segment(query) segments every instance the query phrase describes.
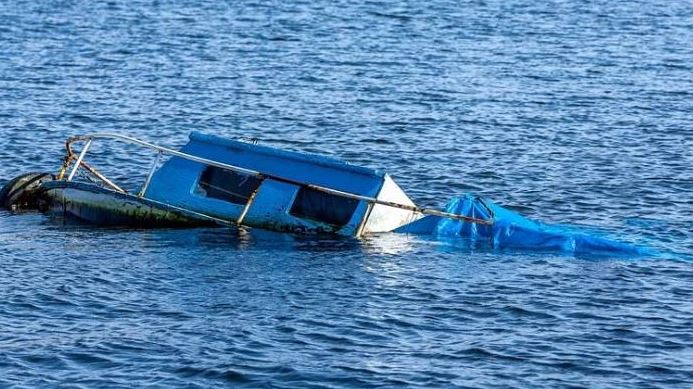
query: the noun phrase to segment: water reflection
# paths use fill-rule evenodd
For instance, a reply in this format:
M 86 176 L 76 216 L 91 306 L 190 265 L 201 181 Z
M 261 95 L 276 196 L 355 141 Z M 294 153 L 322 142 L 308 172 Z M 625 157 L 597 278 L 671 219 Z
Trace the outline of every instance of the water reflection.
M 373 254 L 402 255 L 412 251 L 419 244 L 425 244 L 426 240 L 414 235 L 393 233 L 384 233 L 362 237 L 362 243 L 366 253 Z

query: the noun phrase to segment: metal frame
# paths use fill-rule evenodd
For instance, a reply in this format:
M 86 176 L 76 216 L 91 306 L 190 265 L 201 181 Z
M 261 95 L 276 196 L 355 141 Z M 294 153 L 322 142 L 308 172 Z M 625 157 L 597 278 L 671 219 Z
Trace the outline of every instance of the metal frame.
M 157 168 L 161 159 L 163 152 L 158 150 L 157 155 L 150 168 L 149 172 L 141 189 L 139 193 L 138 192 L 138 197 L 143 197 L 151 181 L 151 179 Z
M 150 169 L 144 184 L 137 197 L 143 197 L 163 153 L 203 164 L 213 166 L 256 177 L 262 180 L 266 178 L 312 189 L 329 194 L 367 202 L 370 209 L 375 204 L 406 210 L 425 215 L 432 215 L 467 222 L 486 225 L 493 225 L 494 214 L 490 208 L 486 207 L 491 219 L 482 219 L 440 211 L 433 209 L 418 207 L 381 200 L 371 197 L 359 195 L 304 182 L 268 174 L 192 155 L 127 136 L 111 133 L 96 133 L 68 138 L 65 144 L 67 152 L 64 168 L 59 177 L 63 179 L 64 171 L 72 160 L 76 159 L 75 164 L 66 181 L 71 181 L 79 168 L 83 167 L 117 192 L 128 193 L 84 162 L 86 154 L 95 139 L 111 139 L 137 145 L 159 151 Z M 86 143 L 77 157 L 72 149 L 72 143 L 86 141 Z M 255 196 L 254 192 L 245 207 L 237 223 L 241 223 Z M 362 230 L 362 226 L 359 226 L 358 230 Z M 365 214 L 364 219 L 369 216 Z

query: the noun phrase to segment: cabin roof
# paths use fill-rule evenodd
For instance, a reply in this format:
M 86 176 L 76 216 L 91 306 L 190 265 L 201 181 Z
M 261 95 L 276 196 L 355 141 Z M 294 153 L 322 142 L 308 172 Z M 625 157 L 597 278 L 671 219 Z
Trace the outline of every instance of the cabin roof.
M 269 156 L 302 163 L 310 164 L 357 174 L 374 177 L 383 178 L 386 174 L 381 171 L 351 164 L 341 160 L 321 155 L 310 153 L 291 151 L 249 143 L 196 132 L 192 132 L 189 137 L 192 142 L 205 143 L 214 146 L 220 146 L 238 151 Z

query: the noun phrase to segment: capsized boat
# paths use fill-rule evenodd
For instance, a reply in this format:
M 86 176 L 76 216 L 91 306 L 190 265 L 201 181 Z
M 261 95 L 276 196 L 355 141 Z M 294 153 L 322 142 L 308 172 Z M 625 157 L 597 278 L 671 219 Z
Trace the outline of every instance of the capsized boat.
M 293 233 L 329 233 L 359 237 L 369 234 L 389 232 L 416 234 L 450 235 L 488 241 L 496 248 L 538 248 L 578 252 L 582 250 L 636 253 L 640 250 L 633 246 L 591 235 L 555 229 L 529 220 L 488 200 L 469 195 L 453 200 L 444 211 L 418 207 L 388 174 L 323 156 L 279 149 L 247 142 L 192 132 L 188 143 L 178 151 L 119 134 L 102 133 L 71 137 L 66 142 L 66 156 L 58 174 L 28 173 L 11 180 L 0 191 L 0 205 L 10 209 L 35 209 L 95 224 L 143 227 L 179 227 L 209 225 L 240 225 Z M 124 142 L 154 150 L 155 157 L 139 190 L 132 194 L 115 183 L 85 161 L 93 142 L 105 140 Z M 82 143 L 80 153 L 73 151 L 73 145 Z M 163 155 L 170 157 L 162 163 Z

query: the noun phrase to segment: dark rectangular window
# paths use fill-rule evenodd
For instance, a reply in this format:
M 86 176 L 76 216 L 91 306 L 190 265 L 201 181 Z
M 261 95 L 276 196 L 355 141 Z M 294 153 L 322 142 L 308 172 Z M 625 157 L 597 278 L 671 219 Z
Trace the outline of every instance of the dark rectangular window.
M 246 204 L 252 194 L 261 184 L 262 180 L 254 176 L 239 173 L 229 170 L 211 166 L 207 166 L 202 173 L 197 187 L 202 191 L 204 196 L 222 200 L 237 204 Z
M 305 187 L 302 187 L 298 193 L 289 214 L 302 218 L 306 218 L 338 226 L 342 226 L 346 224 L 350 221 L 359 201 L 357 200 L 326 193 Z

